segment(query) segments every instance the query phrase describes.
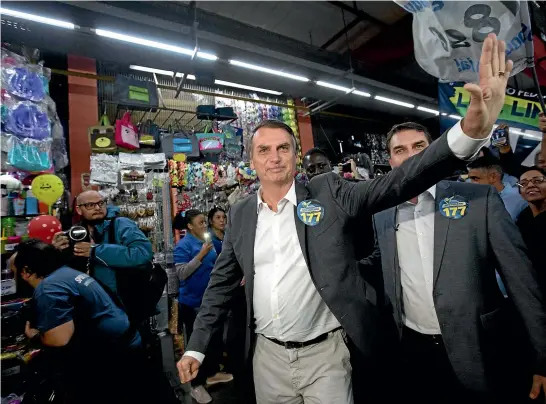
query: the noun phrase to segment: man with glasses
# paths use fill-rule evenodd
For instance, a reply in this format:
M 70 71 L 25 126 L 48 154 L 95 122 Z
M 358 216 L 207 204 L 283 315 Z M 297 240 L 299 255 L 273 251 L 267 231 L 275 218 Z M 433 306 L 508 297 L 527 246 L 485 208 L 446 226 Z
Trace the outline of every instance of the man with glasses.
M 124 279 L 127 271 L 137 271 L 150 263 L 153 259 L 153 255 L 151 243 L 139 228 L 134 221 L 123 217 L 116 218 L 117 210 L 113 207 L 107 207 L 106 202 L 98 191 L 84 191 L 76 199 L 76 211 L 82 217 L 81 225 L 87 229 L 88 237 L 85 241 L 75 243 L 70 251 L 71 244 L 65 232 L 54 234 L 53 245 L 70 256 L 70 266 L 84 272 L 89 273 L 115 294 L 123 298 L 119 292 L 120 274 Z
M 517 222 L 517 224 L 528 248 L 530 257 L 539 275 L 539 281 L 544 291 L 546 291 L 546 255 L 544 251 L 546 244 L 546 170 L 535 166 L 527 169 L 521 176 L 518 184 L 521 196 L 528 202 L 529 207 L 522 212 Z

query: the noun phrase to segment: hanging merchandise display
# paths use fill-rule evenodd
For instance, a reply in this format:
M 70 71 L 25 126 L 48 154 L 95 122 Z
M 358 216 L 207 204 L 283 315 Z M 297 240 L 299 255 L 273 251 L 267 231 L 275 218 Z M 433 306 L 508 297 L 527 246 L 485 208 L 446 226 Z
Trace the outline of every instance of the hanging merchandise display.
M 2 47 L 1 54 L 1 82 L 2 86 L 1 95 L 2 106 L 1 111 L 1 133 L 2 171 L 50 172 L 64 168 L 68 163 L 63 130 L 56 112 L 56 105 L 49 95 L 50 70 L 39 64 L 31 64 L 29 60 Z

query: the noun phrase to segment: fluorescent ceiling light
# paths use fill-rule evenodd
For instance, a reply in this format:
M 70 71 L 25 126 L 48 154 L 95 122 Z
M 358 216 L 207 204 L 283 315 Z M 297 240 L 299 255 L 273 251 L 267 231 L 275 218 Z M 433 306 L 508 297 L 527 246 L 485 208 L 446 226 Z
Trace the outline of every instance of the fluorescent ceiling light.
M 421 111 L 433 114 L 438 116 L 439 115 L 439 111 L 432 109 L 420 106 L 418 106 L 417 109 Z
M 354 94 L 366 97 L 371 97 L 371 94 L 369 93 L 357 90 L 355 90 L 351 93 Z
M 130 65 L 129 67 L 130 69 L 152 73 L 169 76 L 173 77 L 174 76 L 174 72 L 173 71 L 169 71 L 158 69 L 141 66 L 135 65 Z
M 316 83 L 317 85 L 333 89 L 341 91 L 348 93 L 352 91 L 353 89 L 337 85 L 322 81 L 317 81 Z
M 46 24 L 64 28 L 73 29 L 75 28 L 75 25 L 69 22 L 49 18 L 35 15 L 17 11 L 4 8 L 0 8 L 0 14 L 5 15 L 3 14 L 10 16 L 18 18 L 32 21 Z
M 153 48 L 165 50 L 184 55 L 193 56 L 195 51 L 194 49 L 183 48 L 178 46 L 167 44 L 149 40 L 143 38 L 135 37 L 110 31 L 101 29 L 95 29 L 95 33 L 100 36 L 123 41 Z M 197 56 L 203 58 L 211 60 L 217 60 L 216 56 L 208 53 L 201 52 L 197 52 Z
M 229 63 L 233 65 L 263 72 L 275 75 L 301 81 L 309 82 L 309 79 L 305 77 L 292 74 L 281 71 L 259 66 L 236 60 L 229 60 Z
M 374 98 L 377 100 L 393 104 L 406 107 L 409 108 L 414 108 L 416 107 L 412 104 L 405 102 L 400 101 L 393 99 L 381 96 L 375 96 Z
M 449 117 L 453 119 L 460 120 L 462 119 L 462 117 L 457 115 L 449 115 Z
M 135 65 L 130 65 L 129 68 L 133 70 L 141 71 L 158 74 L 164 75 L 172 77 L 175 76 L 175 73 L 172 71 L 170 71 L 158 69 L 147 67 Z M 191 80 L 195 80 L 195 76 L 193 75 L 187 75 L 187 79 Z M 177 78 L 182 78 L 184 77 L 184 73 L 176 73 Z
M 195 76 L 193 75 L 189 75 L 189 74 L 185 77 L 189 80 L 196 80 Z M 176 77 L 179 78 L 183 78 L 185 74 L 183 73 L 176 73 Z
M 209 60 L 215 61 L 219 58 L 216 55 L 204 52 L 198 51 L 197 54 L 198 57 L 201 58 Z
M 283 93 L 282 92 L 271 90 L 255 87 L 239 84 L 221 80 L 215 80 L 215 84 L 220 85 L 244 89 L 254 91 L 271 94 L 276 95 L 280 95 Z

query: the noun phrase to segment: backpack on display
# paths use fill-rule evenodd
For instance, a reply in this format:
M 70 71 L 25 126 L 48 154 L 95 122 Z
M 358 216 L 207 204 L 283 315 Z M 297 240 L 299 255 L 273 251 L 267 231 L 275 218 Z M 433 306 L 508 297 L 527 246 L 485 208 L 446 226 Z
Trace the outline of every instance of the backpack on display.
M 127 111 L 123 116 L 121 120 L 116 120 L 115 142 L 119 146 L 126 149 L 132 150 L 140 148 L 139 141 L 138 132 L 136 127 L 131 123 L 131 114 Z
M 195 135 L 199 142 L 199 149 L 201 153 L 206 154 L 216 154 L 220 153 L 223 149 L 224 143 L 224 133 L 199 133 Z
M 92 152 L 95 153 L 109 153 L 116 152 L 117 148 L 115 138 L 115 128 L 111 125 L 107 115 L 103 115 L 100 120 L 98 125 L 94 126 L 88 128 L 88 137 Z
M 161 152 L 165 153 L 167 158 L 173 158 L 174 154 L 184 153 L 189 158 L 199 158 L 200 155 L 198 142 L 196 136 L 183 131 L 178 131 L 174 133 L 165 133 L 161 142 Z
M 140 127 L 139 142 L 141 148 L 159 149 L 160 139 L 160 134 L 159 127 L 152 120 L 148 120 Z
M 156 84 L 152 81 L 143 81 L 128 77 L 118 75 L 115 80 L 113 101 L 121 106 L 128 106 L 133 110 L 148 110 L 157 108 L 159 104 Z

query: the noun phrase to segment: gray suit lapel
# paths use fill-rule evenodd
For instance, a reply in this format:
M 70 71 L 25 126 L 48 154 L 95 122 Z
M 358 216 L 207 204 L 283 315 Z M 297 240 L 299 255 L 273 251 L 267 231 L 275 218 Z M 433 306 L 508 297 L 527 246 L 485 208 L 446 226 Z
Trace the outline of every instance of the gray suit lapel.
M 255 195 L 248 201 L 249 205 L 248 212 L 243 225 L 243 248 L 244 254 L 243 269 L 248 290 L 249 296 L 253 296 L 254 265 L 254 250 L 257 221 L 257 196 Z
M 434 256 L 433 260 L 434 286 L 435 287 L 442 263 L 446 242 L 448 232 L 451 220 L 442 216 L 439 210 L 439 204 L 441 200 L 447 197 L 453 196 L 453 193 L 450 194 L 450 186 L 448 181 L 442 181 L 437 184 L 436 188 L 434 222 Z
M 307 244 L 307 227 L 302 221 L 298 219 L 297 214 L 297 207 L 294 207 L 294 218 L 299 241 L 303 255 L 305 259 L 308 268 L 310 268 L 308 253 Z M 309 195 L 307 188 L 303 184 L 296 183 L 296 190 L 297 202 L 298 204 L 302 201 L 307 199 Z

